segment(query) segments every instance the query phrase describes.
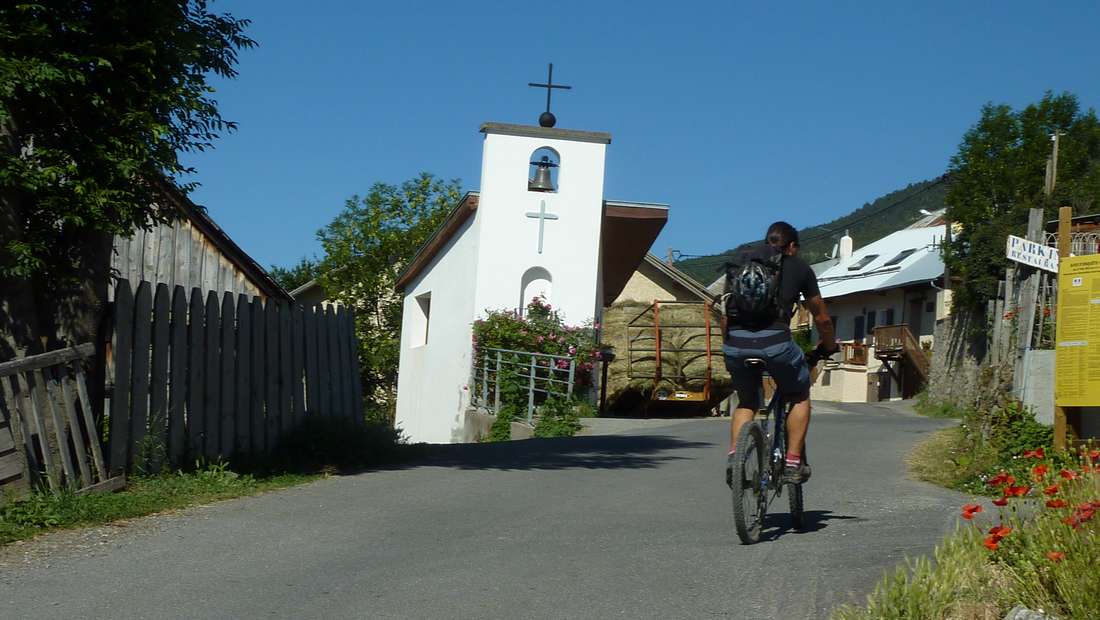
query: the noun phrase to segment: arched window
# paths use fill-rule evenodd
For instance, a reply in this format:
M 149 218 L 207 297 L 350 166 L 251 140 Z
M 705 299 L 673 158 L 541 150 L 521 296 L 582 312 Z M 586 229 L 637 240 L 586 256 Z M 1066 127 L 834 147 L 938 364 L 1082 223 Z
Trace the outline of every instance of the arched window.
M 527 305 L 531 303 L 533 299 L 541 297 L 547 302 L 551 302 L 552 284 L 552 279 L 551 275 L 545 268 L 539 267 L 532 267 L 525 271 L 521 280 L 519 307 L 521 313 L 526 311 Z
M 558 173 L 561 163 L 559 154 L 553 149 L 549 147 L 541 147 L 532 153 L 529 166 L 528 191 L 556 192 L 558 187 Z

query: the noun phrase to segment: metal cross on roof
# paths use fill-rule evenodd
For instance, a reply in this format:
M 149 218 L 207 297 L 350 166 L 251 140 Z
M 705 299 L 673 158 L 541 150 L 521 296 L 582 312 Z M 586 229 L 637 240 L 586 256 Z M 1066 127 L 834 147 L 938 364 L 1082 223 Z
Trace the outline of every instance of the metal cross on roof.
M 554 84 L 552 80 L 553 65 L 549 62 L 548 69 L 548 78 L 547 83 L 543 84 L 537 83 L 529 83 L 529 87 L 538 87 L 547 89 L 547 99 L 546 110 L 539 118 L 539 125 L 545 127 L 553 127 L 556 123 L 556 119 L 550 111 L 551 95 L 553 89 L 562 89 L 567 90 L 572 88 L 571 86 Z

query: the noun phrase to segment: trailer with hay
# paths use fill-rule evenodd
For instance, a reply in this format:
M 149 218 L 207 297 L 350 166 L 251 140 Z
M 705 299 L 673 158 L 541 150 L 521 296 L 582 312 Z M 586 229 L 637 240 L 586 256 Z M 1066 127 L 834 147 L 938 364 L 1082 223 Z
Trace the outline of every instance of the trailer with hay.
M 605 340 L 619 351 L 611 365 L 609 382 L 613 409 L 649 413 L 653 408 L 670 409 L 685 413 L 717 413 L 717 405 L 729 395 L 729 378 L 722 359 L 720 316 L 711 303 L 703 301 L 658 301 L 647 304 L 632 302 L 614 305 L 605 312 Z

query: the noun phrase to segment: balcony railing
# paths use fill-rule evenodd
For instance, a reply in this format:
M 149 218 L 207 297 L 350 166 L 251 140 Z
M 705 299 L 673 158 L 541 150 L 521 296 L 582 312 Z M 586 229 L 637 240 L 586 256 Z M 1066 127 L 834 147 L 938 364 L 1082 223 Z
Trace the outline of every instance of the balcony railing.
M 866 366 L 868 357 L 867 346 L 859 343 L 841 343 L 843 355 L 843 363 L 846 364 Z

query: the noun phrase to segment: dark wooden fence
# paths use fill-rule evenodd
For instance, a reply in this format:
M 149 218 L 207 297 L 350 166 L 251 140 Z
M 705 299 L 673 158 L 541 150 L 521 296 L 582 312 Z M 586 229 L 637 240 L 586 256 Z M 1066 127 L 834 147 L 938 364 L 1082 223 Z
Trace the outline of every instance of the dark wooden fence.
M 133 294 L 127 281 L 120 281 L 115 291 L 114 334 L 108 369 L 109 426 L 108 460 L 111 473 L 130 471 L 156 472 L 165 466 L 192 465 L 196 459 L 247 458 L 268 454 L 308 416 L 343 416 L 362 421 L 362 400 L 352 316 L 345 308 L 304 308 L 292 303 L 209 292 L 166 286 L 142 282 Z

